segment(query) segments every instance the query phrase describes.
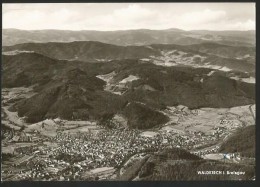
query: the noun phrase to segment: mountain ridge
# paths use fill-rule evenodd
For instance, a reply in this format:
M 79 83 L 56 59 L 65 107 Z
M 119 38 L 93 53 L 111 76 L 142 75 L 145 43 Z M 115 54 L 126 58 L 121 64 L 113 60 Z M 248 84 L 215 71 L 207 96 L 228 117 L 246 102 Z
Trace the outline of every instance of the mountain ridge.
M 122 110 L 127 102 L 137 102 L 144 103 L 149 108 L 153 108 L 159 110 L 167 106 L 183 104 L 190 108 L 207 107 L 228 107 L 255 103 L 254 90 L 254 85 L 234 80 L 226 76 L 224 72 L 216 71 L 213 75 L 207 76 L 212 69 L 185 67 L 165 67 L 132 59 L 132 60 L 111 61 L 110 63 L 91 63 L 79 62 L 77 63 L 64 60 L 52 60 L 42 55 L 31 53 L 26 53 L 17 55 L 3 56 L 3 80 L 6 82 L 4 86 L 11 87 L 30 86 L 38 84 L 35 88 L 36 93 L 33 97 L 25 99 L 16 104 L 15 107 L 18 112 L 19 116 L 27 116 L 29 122 L 37 122 L 44 119 L 60 117 L 67 119 L 93 119 L 97 120 L 108 113 L 116 114 Z M 96 76 L 108 73 L 112 71 L 116 72 L 112 77 L 113 87 L 125 92 L 119 95 L 107 91 L 104 87 L 107 83 Z M 52 101 L 48 104 L 44 104 L 45 107 L 40 107 L 44 101 Z M 125 79 L 129 77 L 138 77 L 135 80 Z M 28 56 L 25 58 L 18 58 L 21 56 Z M 22 82 L 21 75 L 25 77 Z M 130 111 L 129 118 L 132 118 Z M 41 60 L 36 60 L 40 57 Z
M 66 30 L 56 30 L 52 29 L 42 30 L 30 30 L 8 29 L 3 29 L 2 36 L 3 40 L 3 44 L 8 46 L 17 44 L 21 43 L 34 42 L 46 42 L 55 41 L 59 42 L 83 40 L 84 41 L 89 40 L 93 40 L 119 45 L 140 45 L 156 43 L 176 44 L 183 45 L 192 44 L 196 44 L 206 42 L 210 40 L 216 43 L 227 43 L 231 45 L 236 45 L 255 46 L 255 36 L 254 31 L 187 31 L 175 28 L 171 28 L 169 29 L 160 30 L 144 29 L 123 30 L 109 31 L 83 30 L 78 31 Z
M 34 52 L 53 58 L 60 60 L 95 62 L 108 62 L 112 60 L 139 59 L 150 59 L 151 62 L 164 62 L 168 61 L 172 66 L 177 59 L 177 64 L 184 65 L 201 65 L 206 66 L 209 64 L 220 68 L 226 66 L 227 68 L 241 71 L 254 72 L 255 52 L 255 48 L 251 47 L 241 47 L 231 46 L 207 42 L 203 44 L 197 44 L 184 46 L 175 44 L 156 44 L 136 46 L 122 46 L 93 41 L 76 41 L 64 43 L 59 42 L 37 43 L 29 43 L 19 44 L 12 46 L 2 46 L 3 54 L 19 51 L 25 51 Z

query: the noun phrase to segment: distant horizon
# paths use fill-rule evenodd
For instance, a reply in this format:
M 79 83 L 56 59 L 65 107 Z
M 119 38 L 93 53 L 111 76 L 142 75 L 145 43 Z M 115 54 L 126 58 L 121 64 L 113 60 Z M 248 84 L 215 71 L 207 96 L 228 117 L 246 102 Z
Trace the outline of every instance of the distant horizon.
M 219 31 L 217 32 L 226 31 L 239 31 L 243 32 L 252 31 L 256 31 L 255 29 L 243 30 L 218 30 L 202 29 L 196 29 L 188 30 L 176 28 L 160 29 L 149 29 L 145 28 L 133 29 L 115 30 L 86 30 L 88 29 L 81 30 L 77 30 L 61 29 L 31 29 L 27 29 L 11 28 L 2 28 L 2 30 L 13 30 L 30 31 L 49 31 L 53 30 L 58 31 L 76 31 L 74 32 L 81 31 L 91 31 L 106 32 L 110 32 L 123 31 L 127 31 L 144 30 L 157 31 L 172 30 L 176 29 L 177 30 L 189 32 L 190 31 Z

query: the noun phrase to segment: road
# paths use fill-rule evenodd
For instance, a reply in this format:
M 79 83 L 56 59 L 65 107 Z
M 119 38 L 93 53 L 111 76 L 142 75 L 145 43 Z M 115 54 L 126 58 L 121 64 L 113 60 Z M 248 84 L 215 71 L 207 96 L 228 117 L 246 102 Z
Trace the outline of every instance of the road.
M 29 125 L 27 124 L 18 116 L 17 112 L 12 112 L 8 111 L 7 107 L 2 107 L 3 111 L 6 115 L 6 119 L 11 123 L 16 126 L 20 127 L 24 126 L 26 127 Z

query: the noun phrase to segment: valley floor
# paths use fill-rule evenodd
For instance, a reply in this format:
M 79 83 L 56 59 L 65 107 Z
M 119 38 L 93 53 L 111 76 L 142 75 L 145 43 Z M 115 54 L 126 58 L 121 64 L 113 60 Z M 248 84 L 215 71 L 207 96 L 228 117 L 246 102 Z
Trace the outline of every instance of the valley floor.
M 98 124 L 94 121 L 70 121 L 59 119 L 49 119 L 33 124 L 28 124 L 18 117 L 17 113 L 8 110 L 12 103 L 11 99 L 33 96 L 32 89 L 16 88 L 14 89 L 3 89 L 2 96 L 2 138 L 2 179 L 3 181 L 14 180 L 114 180 L 124 173 L 129 165 L 134 162 L 141 159 L 150 154 L 166 148 L 181 148 L 206 159 L 224 160 L 224 155 L 218 152 L 220 145 L 231 135 L 238 129 L 251 125 L 255 125 L 255 105 L 251 105 L 220 109 L 212 108 L 203 108 L 194 110 L 190 110 L 184 106 L 170 106 L 161 112 L 170 118 L 169 122 L 161 126 L 146 131 L 140 130 L 128 129 L 117 120 L 113 121 L 121 128 L 115 129 L 106 129 Z M 225 161 L 237 163 L 238 164 L 249 158 L 238 158 L 240 159 L 228 158 Z

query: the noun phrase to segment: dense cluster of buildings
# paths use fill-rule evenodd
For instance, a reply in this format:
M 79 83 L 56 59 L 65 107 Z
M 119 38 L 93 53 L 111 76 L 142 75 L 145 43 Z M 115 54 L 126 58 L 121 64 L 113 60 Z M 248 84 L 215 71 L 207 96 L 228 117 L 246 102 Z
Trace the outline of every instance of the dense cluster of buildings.
M 185 133 L 181 134 L 175 131 L 167 130 L 162 130 L 152 133 L 153 131 L 145 134 L 145 132 L 139 130 L 123 128 L 119 129 L 112 129 L 102 130 L 95 134 L 90 131 L 88 132 L 72 134 L 59 131 L 55 137 L 46 137 L 41 141 L 37 140 L 37 146 L 30 146 L 16 149 L 16 153 L 24 155 L 33 155 L 29 160 L 24 159 L 23 164 L 27 169 L 20 172 L 17 176 L 19 179 L 50 180 L 83 180 L 82 176 L 87 176 L 86 172 L 90 171 L 97 168 L 120 168 L 125 161 L 137 153 L 145 152 L 148 150 L 156 151 L 165 147 L 179 147 L 189 150 L 193 150 L 224 138 L 230 133 L 230 126 L 235 129 L 237 125 L 224 125 L 231 122 L 222 120 L 223 125 L 213 128 L 211 133 L 204 133 L 200 131 L 193 131 L 185 130 Z M 195 152 L 194 153 L 201 156 L 202 155 L 217 152 L 219 147 L 215 146 L 207 149 Z M 27 136 L 21 135 L 19 140 L 34 142 L 34 136 L 39 136 L 33 133 L 30 139 L 22 138 Z M 45 143 L 49 141 L 49 145 Z

